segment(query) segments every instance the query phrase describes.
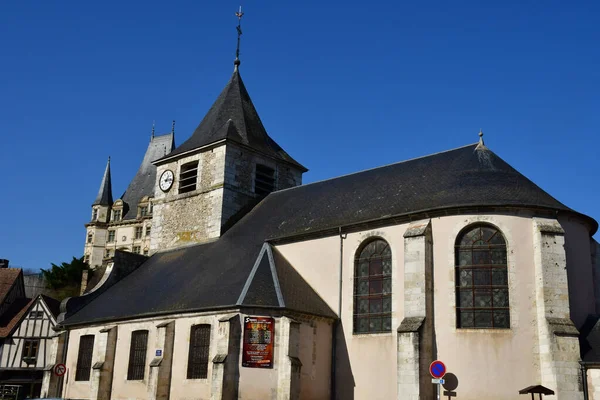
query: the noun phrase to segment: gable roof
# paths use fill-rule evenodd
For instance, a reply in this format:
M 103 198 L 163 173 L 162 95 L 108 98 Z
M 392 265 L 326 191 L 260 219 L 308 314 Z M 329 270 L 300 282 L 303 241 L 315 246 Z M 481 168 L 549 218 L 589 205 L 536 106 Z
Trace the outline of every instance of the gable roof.
M 259 152 L 294 165 L 304 171 L 308 170 L 286 153 L 267 133 L 253 104 L 247 91 L 237 68 L 236 68 L 231 78 L 208 112 L 193 133 L 191 137 L 174 150 L 170 154 L 159 161 L 223 140 L 230 140 L 247 146 Z
M 0 318 L 0 338 L 4 338 L 9 336 L 24 317 L 35 301 L 35 299 L 24 298 L 20 298 L 15 300 L 15 301 L 9 308 Z
M 147 315 L 214 309 L 235 306 L 266 240 L 318 234 L 336 235 L 339 228 L 383 220 L 390 224 L 427 212 L 459 212 L 470 207 L 521 207 L 577 214 L 588 221 L 594 231 L 598 224 L 591 218 L 578 214 L 555 199 L 509 165 L 486 147 L 474 144 L 468 146 L 362 172 L 271 193 L 243 218 L 216 241 L 191 247 L 157 253 L 133 272 L 65 321 L 66 325 Z M 249 292 L 258 293 L 255 297 L 273 303 L 273 294 L 268 281 L 266 285 L 250 286 Z M 286 278 L 294 280 L 297 273 L 288 263 L 282 272 L 277 272 L 282 289 Z M 266 270 L 266 261 L 261 260 L 261 272 Z M 277 258 L 277 252 L 273 251 L 273 258 Z
M 60 302 L 45 295 L 40 295 L 33 299 L 21 298 L 16 300 L 7 311 L 7 312 L 0 317 L 0 338 L 4 338 L 10 336 L 25 317 L 29 311 L 36 303 L 39 300 L 44 302 L 52 315 L 56 319 L 60 306 Z
M 110 158 L 109 156 L 101 184 L 96 199 L 92 205 L 107 205 L 109 206 L 113 204 L 112 189 L 111 177 L 110 166 Z
M 174 147 L 174 133 L 171 133 L 152 137 L 145 154 L 142 162 L 136 174 L 121 198 L 127 205 L 122 216 L 123 220 L 137 219 L 137 207 L 142 198 L 146 196 L 154 196 L 154 190 L 156 179 L 156 168 L 152 163 L 158 159 L 170 153 Z
M 0 268 L 0 304 L 4 303 L 5 298 L 9 293 L 11 289 L 18 281 L 19 276 L 22 276 L 22 270 L 18 268 Z M 21 280 L 21 284 L 23 284 L 22 279 Z

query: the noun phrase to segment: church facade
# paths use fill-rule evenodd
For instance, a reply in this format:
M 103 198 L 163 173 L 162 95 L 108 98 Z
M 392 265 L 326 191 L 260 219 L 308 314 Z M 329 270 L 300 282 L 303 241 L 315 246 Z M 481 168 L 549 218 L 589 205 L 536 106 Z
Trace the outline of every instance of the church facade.
M 113 203 L 109 164 L 94 206 L 85 249 L 92 266 L 102 266 L 102 274 L 83 296 L 63 301 L 59 318 L 62 331 L 55 343 L 56 363 L 65 363 L 67 373 L 61 378 L 47 372 L 42 390 L 49 396 L 82 399 L 434 399 L 437 387 L 432 384 L 428 366 L 436 359 L 444 361 L 448 370 L 445 389 L 464 399 L 511 399 L 527 386 L 542 385 L 554 391 L 559 400 L 600 399 L 600 381 L 597 377 L 600 297 L 598 245 L 593 238 L 598 222 L 565 206 L 513 168 L 486 146 L 481 135 L 478 142 L 456 149 L 316 183 L 301 185 L 304 168 L 269 137 L 242 81 L 237 62 L 230 81 L 190 138 L 175 148 L 172 135 L 153 137 L 140 170 L 147 181 L 131 184 L 124 196 Z M 137 227 L 150 228 L 149 235 L 136 236 Z

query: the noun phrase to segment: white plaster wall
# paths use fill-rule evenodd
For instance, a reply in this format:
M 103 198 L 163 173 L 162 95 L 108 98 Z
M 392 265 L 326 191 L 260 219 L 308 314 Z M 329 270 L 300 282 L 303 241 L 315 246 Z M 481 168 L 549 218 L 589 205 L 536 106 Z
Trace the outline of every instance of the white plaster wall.
M 172 381 L 170 395 L 172 399 L 179 399 L 183 400 L 192 399 L 210 399 L 212 368 L 213 366 L 212 359 L 216 353 L 218 321 L 219 315 L 208 315 L 176 319 L 175 331 L 174 348 L 172 371 Z M 190 331 L 192 326 L 199 324 L 211 324 L 211 334 L 209 360 L 208 368 L 207 379 L 187 379 L 188 353 L 190 342 Z
M 67 398 L 82 399 L 91 399 L 92 395 L 91 380 L 85 381 L 75 381 L 76 368 L 80 337 L 86 335 L 95 335 L 93 356 L 92 361 L 92 366 L 98 360 L 99 340 L 98 340 L 102 326 L 86 328 L 69 331 L 68 349 L 65 364 L 67 368 L 65 376 L 63 391 L 63 397 Z M 90 377 L 93 375 L 90 372 Z
M 397 376 L 396 371 L 396 330 L 403 317 L 404 236 L 408 224 L 355 233 L 348 234 L 343 245 L 342 313 L 343 343 L 339 344 L 338 361 L 338 394 L 343 398 L 352 395 L 356 399 L 396 399 Z M 372 237 L 379 237 L 389 242 L 392 252 L 392 330 L 388 333 L 361 335 L 353 335 L 353 310 L 354 260 L 357 250 L 362 243 Z M 280 251 L 335 312 L 338 310 L 339 286 L 340 238 L 335 237 L 325 238 L 277 246 Z M 349 362 L 350 368 L 343 367 L 346 357 Z
M 302 363 L 301 374 L 301 383 L 300 398 L 308 400 L 329 400 L 330 387 L 331 383 L 330 377 L 331 373 L 331 345 L 332 325 L 330 322 L 322 320 L 314 320 L 312 321 L 306 321 L 300 324 L 300 333 L 299 358 Z
M 113 378 L 112 386 L 111 399 L 144 399 L 148 397 L 147 388 L 149 373 L 149 363 L 154 358 L 155 350 L 153 345 L 156 341 L 157 330 L 155 322 L 149 321 L 143 321 L 119 325 L 118 330 Z M 148 344 L 146 356 L 146 365 L 143 380 L 127 380 L 127 375 L 132 332 L 138 330 L 148 330 Z
M 484 398 L 488 400 L 514 398 L 520 389 L 540 382 L 539 357 L 537 346 L 536 309 L 532 222 L 528 217 L 496 215 L 490 216 L 465 215 L 432 219 L 434 251 L 434 286 L 435 338 L 437 349 L 437 358 L 445 362 L 448 370 L 458 377 L 459 385 L 456 391 L 460 398 L 467 400 Z M 457 235 L 465 226 L 478 222 L 487 222 L 500 228 L 507 242 L 510 313 L 510 329 L 456 329 L 455 298 L 454 246 Z
M 600 400 L 600 369 L 587 369 L 588 386 L 589 400 Z

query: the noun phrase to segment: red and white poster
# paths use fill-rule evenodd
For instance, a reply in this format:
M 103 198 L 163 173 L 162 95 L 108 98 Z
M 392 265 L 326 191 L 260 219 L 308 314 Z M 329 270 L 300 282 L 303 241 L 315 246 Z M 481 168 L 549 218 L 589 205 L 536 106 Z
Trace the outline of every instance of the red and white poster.
M 259 368 L 273 368 L 273 355 L 274 327 L 275 323 L 274 318 L 268 317 L 254 317 L 246 316 L 244 319 L 244 337 L 242 363 L 242 367 Z

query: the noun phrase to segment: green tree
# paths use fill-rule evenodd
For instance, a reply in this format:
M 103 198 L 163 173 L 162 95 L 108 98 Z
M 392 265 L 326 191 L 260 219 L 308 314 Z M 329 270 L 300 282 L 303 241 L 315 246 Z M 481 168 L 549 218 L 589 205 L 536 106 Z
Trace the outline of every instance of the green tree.
M 69 297 L 78 296 L 82 277 L 82 271 L 89 269 L 88 264 L 83 261 L 84 257 L 78 258 L 74 257 L 70 263 L 64 262 L 59 265 L 52 263 L 51 268 L 47 270 L 41 268 L 41 272 L 47 283 L 48 287 L 55 292 L 55 297 L 59 300 Z

